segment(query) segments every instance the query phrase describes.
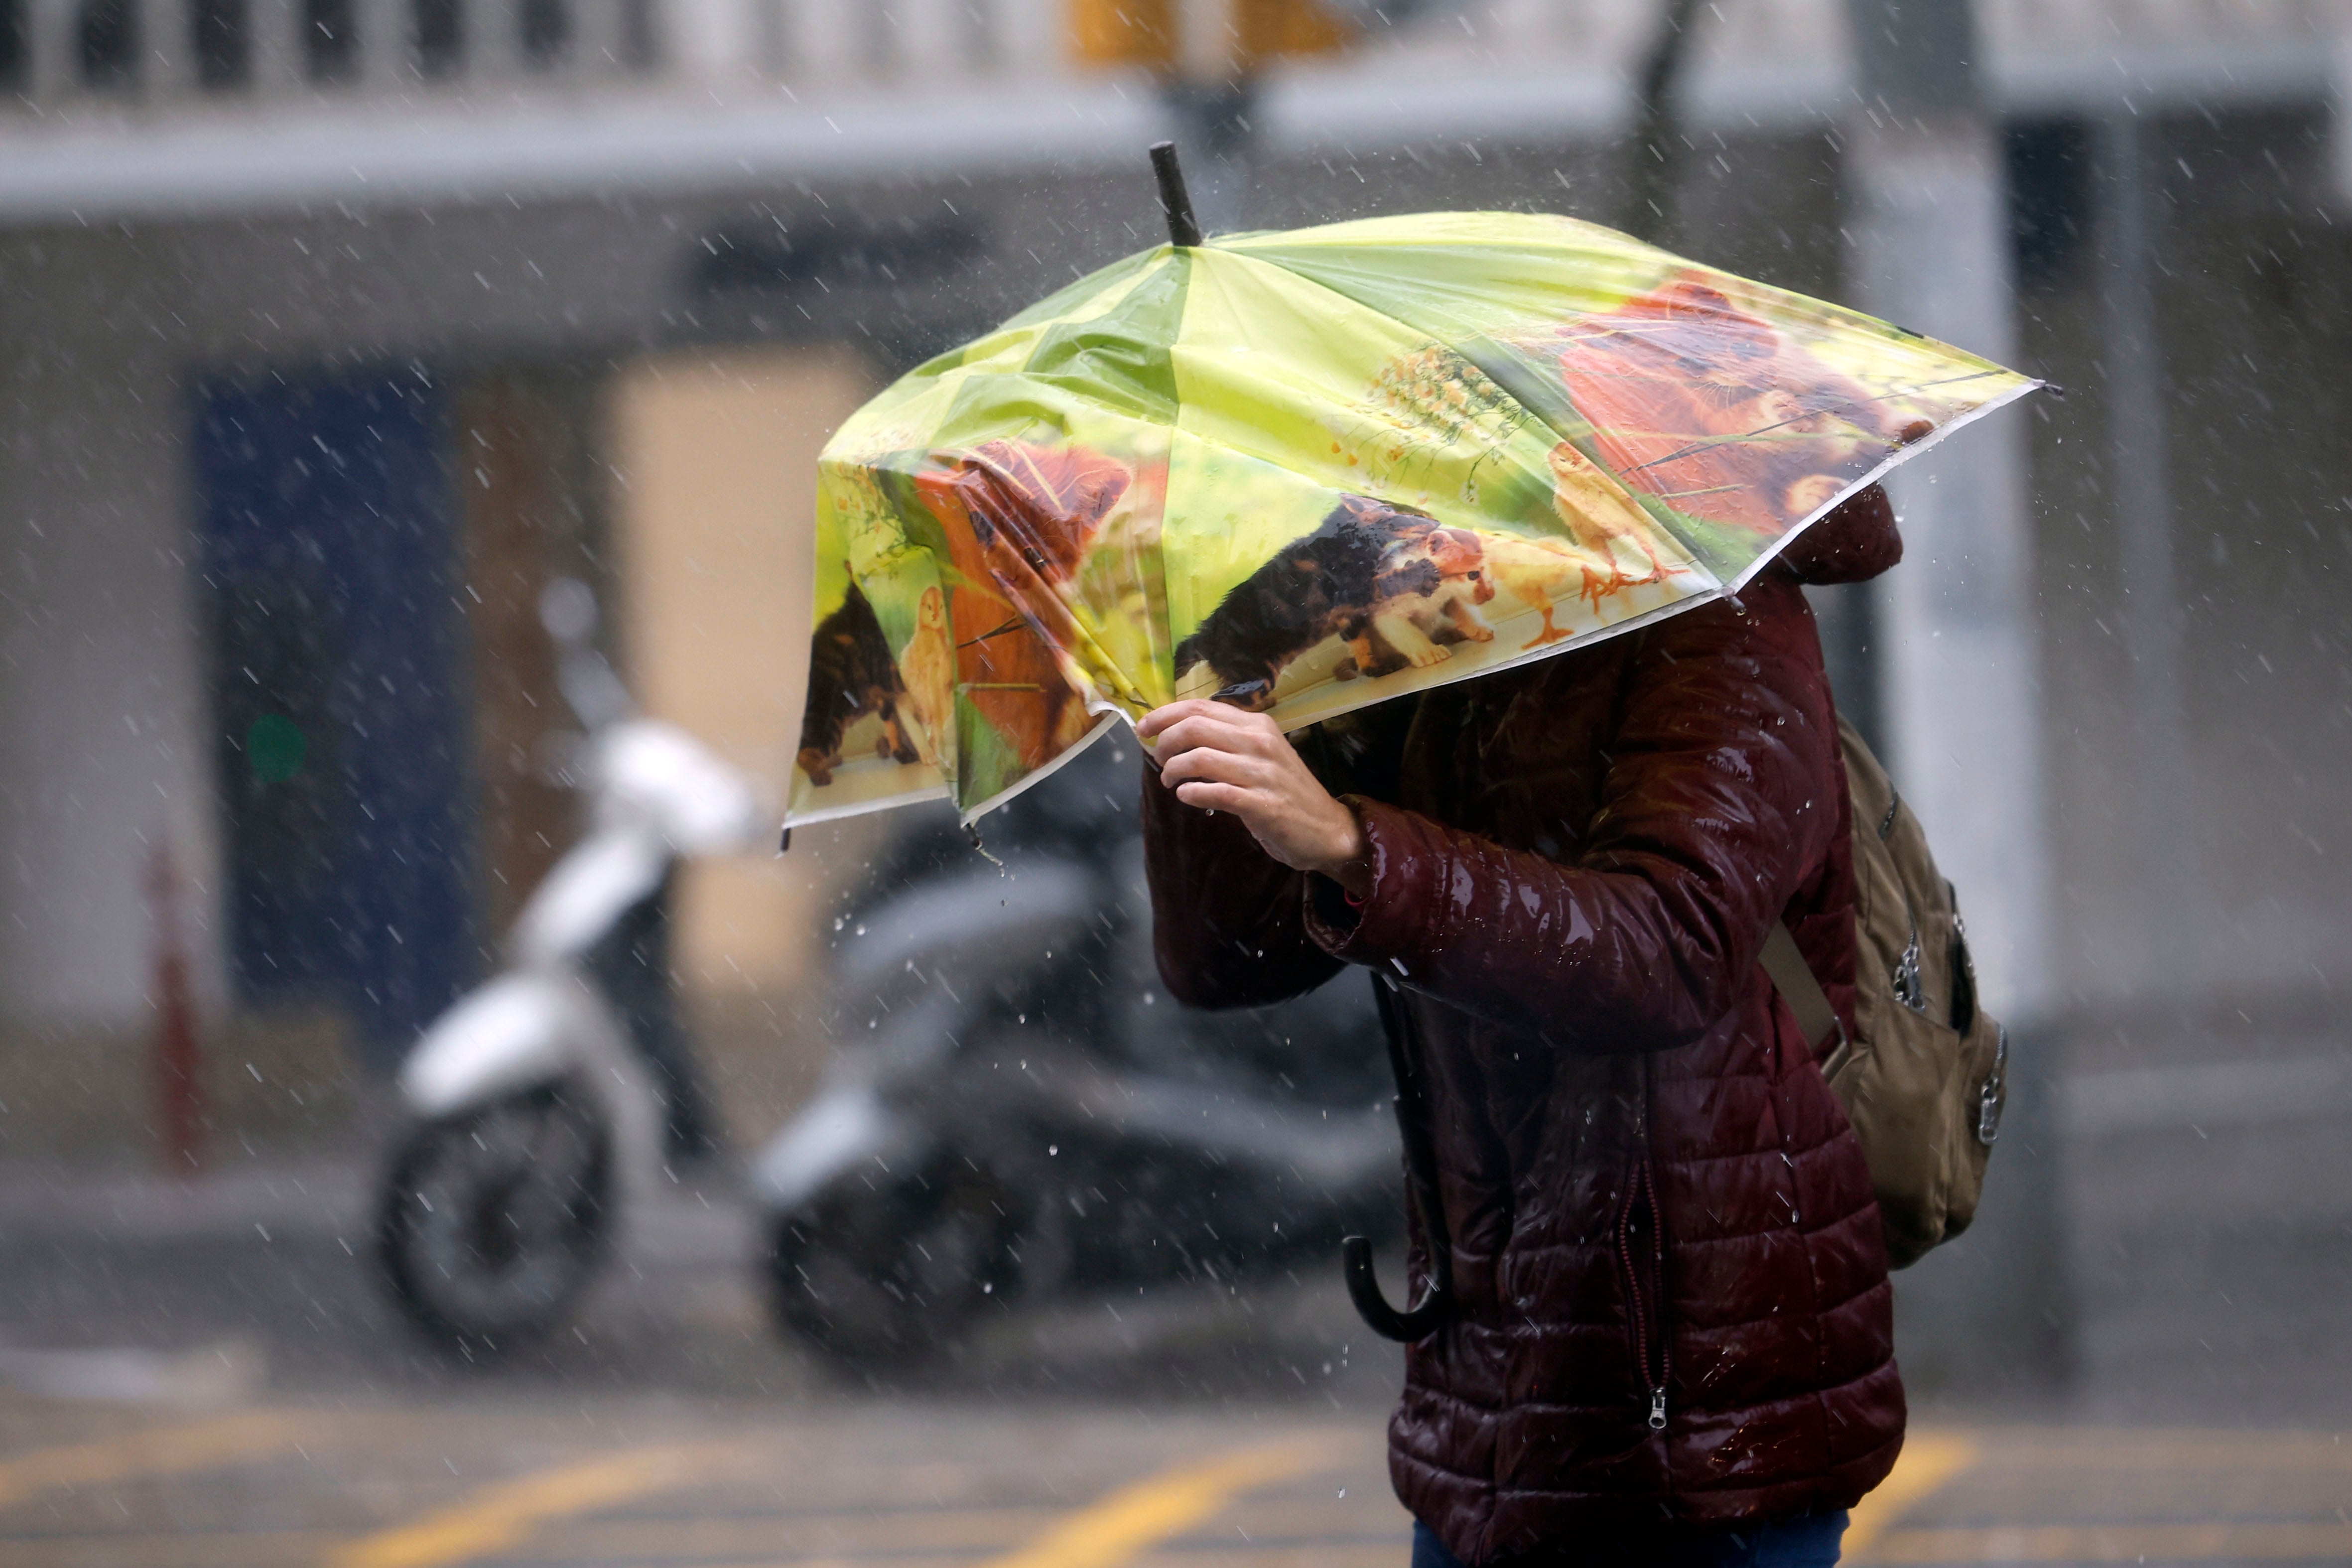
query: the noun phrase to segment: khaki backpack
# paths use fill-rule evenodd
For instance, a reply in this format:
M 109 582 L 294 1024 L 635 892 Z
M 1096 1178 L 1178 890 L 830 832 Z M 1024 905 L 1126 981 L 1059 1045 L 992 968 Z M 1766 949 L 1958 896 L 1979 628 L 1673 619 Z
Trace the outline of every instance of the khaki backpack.
M 1858 1133 L 1873 1177 L 1892 1266 L 1901 1268 L 1965 1229 L 1975 1213 L 2006 1096 L 2007 1031 L 1978 1005 L 1975 975 L 1952 887 L 1937 871 L 1921 827 L 1860 735 L 1841 719 L 1842 747 L 1852 802 L 1857 952 L 1855 1027 L 1827 1058 L 1822 1071 Z M 1844 1030 L 1787 926 L 1775 924 L 1759 961 L 1815 1047 Z

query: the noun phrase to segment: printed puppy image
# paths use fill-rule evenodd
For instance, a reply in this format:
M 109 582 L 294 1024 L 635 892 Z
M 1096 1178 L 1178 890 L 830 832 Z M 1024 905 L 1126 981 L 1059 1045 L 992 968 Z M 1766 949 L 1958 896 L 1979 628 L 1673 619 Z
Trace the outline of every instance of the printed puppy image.
M 813 638 L 810 679 L 797 762 L 801 770 L 819 787 L 830 784 L 834 770 L 842 763 L 844 739 L 853 724 L 868 715 L 878 716 L 883 727 L 876 753 L 904 764 L 919 761 L 920 754 L 897 710 L 907 694 L 883 630 L 865 595 L 853 578 L 842 605 L 821 621 Z
M 1366 626 L 1348 637 L 1351 649 L 1333 672 L 1336 679 L 1349 679 L 1360 674 L 1377 678 L 1407 667 L 1424 668 L 1445 661 L 1453 643 L 1491 641 L 1496 634 L 1476 609 L 1495 597 L 1495 581 L 1481 536 L 1468 530 L 1438 526 L 1400 539 L 1385 554 L 1376 595 L 1377 605 Z
M 1932 423 L 1915 418 L 1886 437 L 1874 426 L 1864 428 L 1844 411 L 1844 405 L 1814 406 L 1798 394 L 1781 387 L 1764 393 L 1737 413 L 1732 422 L 1786 441 L 1768 485 L 1779 484 L 1778 501 L 1786 519 L 1793 523 L 1824 508 L 1857 478 L 1875 465 L 1891 448 L 1911 445 L 1934 432 Z
M 1384 675 L 1407 667 L 1434 665 L 1450 657 L 1444 643 L 1492 640 L 1494 633 L 1475 609 L 1494 596 L 1479 535 L 1366 497 L 1346 496 L 1314 532 L 1296 539 L 1235 587 L 1175 651 L 1180 692 L 1202 693 L 1256 712 L 1272 705 L 1276 684 L 1287 665 L 1330 637 L 1340 637 L 1351 646 L 1338 678 Z
M 939 764 L 951 720 L 955 679 L 955 654 L 942 589 L 936 585 L 924 588 L 918 604 L 917 628 L 897 662 L 906 689 L 906 705 L 918 723 L 914 738 L 924 761 Z
M 1555 344 L 1564 385 L 1578 410 L 1592 422 L 1601 456 L 1623 481 L 1710 518 L 1777 534 L 1865 472 L 1897 446 L 1927 433 L 1918 423 L 1892 429 L 1888 410 L 1867 389 L 1693 274 L 1683 275 L 1604 315 L 1584 321 Z

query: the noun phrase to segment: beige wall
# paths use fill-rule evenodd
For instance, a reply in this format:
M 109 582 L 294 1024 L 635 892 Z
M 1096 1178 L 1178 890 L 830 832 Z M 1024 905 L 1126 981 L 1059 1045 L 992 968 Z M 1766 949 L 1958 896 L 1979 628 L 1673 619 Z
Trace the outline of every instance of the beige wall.
M 839 423 L 875 390 L 870 374 L 848 350 L 761 349 L 682 353 L 645 361 L 614 378 L 608 405 L 624 651 L 633 689 L 650 713 L 680 725 L 765 784 L 772 803 L 782 802 L 799 733 L 810 626 L 816 454 Z M 793 984 L 807 963 L 815 879 L 801 857 L 777 858 L 763 846 L 738 858 L 693 865 L 679 897 L 676 960 L 683 982 L 700 992 L 763 992 Z

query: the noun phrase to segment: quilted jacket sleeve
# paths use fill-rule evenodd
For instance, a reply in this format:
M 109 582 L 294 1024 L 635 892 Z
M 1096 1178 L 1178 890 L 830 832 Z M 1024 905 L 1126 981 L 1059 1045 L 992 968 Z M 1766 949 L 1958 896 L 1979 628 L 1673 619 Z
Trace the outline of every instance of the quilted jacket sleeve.
M 1356 800 L 1370 847 L 1375 886 L 1360 910 L 1351 909 L 1319 878 L 1304 900 L 1306 933 L 1333 957 L 1391 968 L 1403 984 L 1488 1021 L 1588 1050 L 1647 1051 L 1691 1043 L 1721 1020 L 1751 984 L 1764 935 L 1823 854 L 1838 823 L 1835 725 L 1806 610 L 1795 584 L 1769 579 L 1750 586 L 1744 607 L 1726 604 L 1678 616 L 1643 634 L 1608 755 L 1598 812 L 1578 853 L 1565 862 L 1516 850 L 1392 805 Z
M 1162 979 L 1176 1000 L 1198 1007 L 1234 1007 L 1272 1004 L 1313 989 L 1345 965 L 1307 936 L 1302 911 L 1303 874 L 1266 856 L 1239 818 L 1229 813 L 1213 814 L 1182 805 L 1147 762 L 1143 767 L 1142 805 L 1156 958 Z

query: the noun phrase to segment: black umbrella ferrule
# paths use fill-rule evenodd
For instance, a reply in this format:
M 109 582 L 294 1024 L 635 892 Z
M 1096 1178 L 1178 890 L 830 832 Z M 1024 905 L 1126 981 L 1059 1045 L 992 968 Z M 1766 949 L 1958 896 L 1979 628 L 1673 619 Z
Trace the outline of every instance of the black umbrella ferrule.
M 1151 145 L 1150 154 L 1159 187 L 1160 202 L 1169 227 L 1171 243 L 1179 247 L 1198 247 L 1203 240 L 1195 216 L 1181 168 L 1175 143 L 1164 141 Z

